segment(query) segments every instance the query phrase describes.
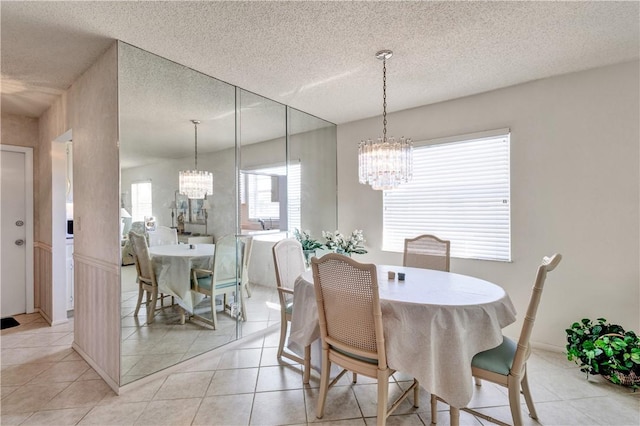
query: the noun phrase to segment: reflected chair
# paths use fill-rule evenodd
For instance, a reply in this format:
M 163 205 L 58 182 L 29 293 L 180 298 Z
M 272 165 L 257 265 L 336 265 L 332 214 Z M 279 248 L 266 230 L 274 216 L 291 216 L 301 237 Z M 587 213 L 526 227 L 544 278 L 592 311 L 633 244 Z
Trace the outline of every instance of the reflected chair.
M 293 305 L 293 297 L 295 280 L 306 270 L 302 246 L 294 237 L 277 242 L 272 248 L 273 256 L 275 267 L 276 281 L 280 305 L 281 321 L 280 338 L 278 347 L 277 358 L 279 362 L 283 356 L 304 365 L 303 383 L 309 383 L 310 368 L 310 348 L 306 346 L 305 351 L 304 359 L 284 350 L 284 345 L 286 338 L 288 329 L 288 325 L 291 321 Z
M 173 245 L 178 244 L 178 240 L 177 231 L 175 228 L 171 228 L 164 226 L 159 226 L 153 231 L 148 231 L 149 241 L 149 245 L 150 247 L 162 245 Z
M 527 377 L 526 363 L 531 351 L 529 342 L 542 293 L 547 273 L 553 271 L 563 258 L 559 253 L 549 257 L 544 257 L 541 264 L 538 268 L 536 277 L 520 336 L 517 342 L 503 336 L 503 342 L 495 348 L 476 354 L 472 360 L 472 373 L 474 377 L 498 384 L 507 388 L 510 408 L 514 426 L 522 425 L 520 393 L 522 392 L 531 418 L 537 419 L 537 415 L 531 395 Z M 465 411 L 489 421 L 504 425 L 505 423 L 491 417 L 468 408 L 459 408 L 451 407 L 451 425 L 458 424 L 459 418 L 459 410 Z M 431 400 L 432 424 L 436 424 L 437 418 L 436 403 L 440 398 L 432 394 Z
M 152 262 L 149 254 L 147 242 L 145 236 L 132 231 L 129 231 L 129 241 L 131 242 L 132 252 L 137 274 L 137 280 L 139 287 L 138 297 L 134 316 L 138 315 L 142 303 L 146 304 L 147 324 L 153 323 L 158 297 L 158 287 Z M 171 297 L 160 294 L 161 301 L 166 297 Z M 143 295 L 146 293 L 145 301 L 143 303 Z
M 243 322 L 247 320 L 246 308 L 242 290 L 244 247 L 245 243 L 241 241 L 236 242 L 235 236 L 228 235 L 218 239 L 215 245 L 213 264 L 213 270 L 193 268 L 192 272 L 191 289 L 208 297 L 211 303 L 211 320 L 196 313 L 192 316 L 216 329 L 218 325 L 216 306 L 216 295 L 223 295 L 223 311 L 229 309 L 231 316 L 242 316 Z M 229 304 L 229 293 L 235 294 L 234 305 Z
M 242 286 L 247 295 L 249 299 L 251 296 L 251 290 L 249 284 L 248 264 L 250 257 L 253 239 L 251 236 L 244 236 L 240 238 L 244 245 L 243 261 L 242 280 Z
M 403 266 L 413 267 L 446 271 L 450 271 L 450 241 L 443 240 L 435 236 L 426 234 L 410 239 L 405 239 Z
M 377 379 L 378 396 L 377 401 L 377 425 L 385 425 L 387 418 L 409 394 L 412 389 L 414 393 L 414 407 L 419 405 L 419 388 L 418 381 L 414 379 L 413 383 L 387 410 L 389 378 L 394 372 L 387 364 L 381 307 L 379 298 L 376 268 L 374 264 L 362 264 L 350 258 L 334 253 L 323 256 L 321 259 L 311 258 L 322 345 L 322 364 L 320 390 L 316 415 L 319 419 L 323 417 L 328 389 L 336 383 L 347 370 L 352 371 L 354 384 L 358 374 Z M 329 377 L 332 362 L 343 368 L 342 372 L 329 384 Z

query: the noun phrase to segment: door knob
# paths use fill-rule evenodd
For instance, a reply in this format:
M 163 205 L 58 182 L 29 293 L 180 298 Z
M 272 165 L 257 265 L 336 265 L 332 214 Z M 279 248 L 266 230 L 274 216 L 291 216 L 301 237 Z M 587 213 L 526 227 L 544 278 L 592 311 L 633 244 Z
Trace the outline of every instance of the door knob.
M 15 241 L 15 244 L 18 246 L 22 246 L 24 244 L 24 240 L 23 239 L 19 239 Z

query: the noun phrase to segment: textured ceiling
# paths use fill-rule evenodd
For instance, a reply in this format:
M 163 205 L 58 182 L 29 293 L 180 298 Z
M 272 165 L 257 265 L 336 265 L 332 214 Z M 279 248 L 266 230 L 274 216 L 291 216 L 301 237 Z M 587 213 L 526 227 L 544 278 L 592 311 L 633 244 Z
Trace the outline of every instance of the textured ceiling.
M 393 49 L 396 55 L 388 62 L 388 110 L 393 111 L 469 95 L 546 77 L 636 59 L 639 55 L 639 2 L 178 2 L 1 2 L 1 32 L 2 112 L 39 117 L 55 96 L 65 90 L 116 38 L 212 76 L 338 124 L 381 114 L 381 64 L 373 55 L 382 48 Z

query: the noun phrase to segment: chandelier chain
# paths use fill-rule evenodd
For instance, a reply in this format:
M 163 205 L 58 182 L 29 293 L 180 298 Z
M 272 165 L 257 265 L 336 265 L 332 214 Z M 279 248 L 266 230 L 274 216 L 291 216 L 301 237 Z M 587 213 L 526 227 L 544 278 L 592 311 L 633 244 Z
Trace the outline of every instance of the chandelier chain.
M 386 108 L 386 59 L 383 59 L 383 142 L 387 141 L 387 132 L 386 125 L 387 127 Z
M 198 151 L 197 142 L 198 138 L 197 137 L 197 124 L 198 124 L 194 119 L 195 135 L 195 170 L 197 170 L 198 169 L 197 164 L 197 157 Z

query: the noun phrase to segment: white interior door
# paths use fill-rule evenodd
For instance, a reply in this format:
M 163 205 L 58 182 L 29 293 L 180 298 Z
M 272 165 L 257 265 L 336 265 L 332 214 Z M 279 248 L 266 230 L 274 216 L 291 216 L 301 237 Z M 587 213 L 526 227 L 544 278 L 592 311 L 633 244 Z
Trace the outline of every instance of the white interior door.
M 26 273 L 27 247 L 31 244 L 27 244 L 26 185 L 26 154 L 23 152 L 1 151 L 1 190 L 0 194 L 1 202 L 1 230 L 2 234 L 1 243 L 1 306 L 0 316 L 4 317 L 27 312 L 27 278 Z

